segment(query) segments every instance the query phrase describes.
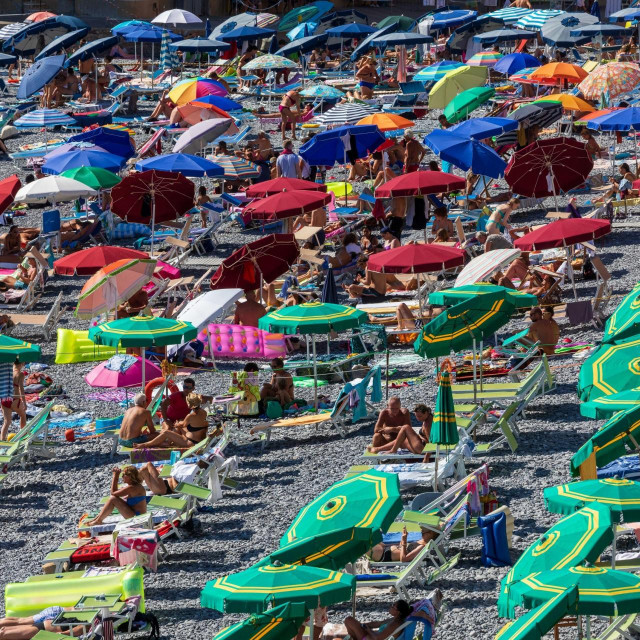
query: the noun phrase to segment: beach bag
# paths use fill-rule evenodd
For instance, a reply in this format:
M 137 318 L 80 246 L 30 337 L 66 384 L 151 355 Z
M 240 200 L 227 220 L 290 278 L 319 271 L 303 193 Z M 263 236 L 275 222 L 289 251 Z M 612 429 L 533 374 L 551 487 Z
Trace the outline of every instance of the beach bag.
M 259 414 L 258 402 L 247 401 L 245 400 L 241 400 L 237 402 L 235 413 L 240 416 L 255 416 Z
M 266 409 L 266 414 L 268 418 L 273 419 L 280 419 L 283 415 L 283 411 L 282 407 L 279 402 L 275 401 L 268 401 Z

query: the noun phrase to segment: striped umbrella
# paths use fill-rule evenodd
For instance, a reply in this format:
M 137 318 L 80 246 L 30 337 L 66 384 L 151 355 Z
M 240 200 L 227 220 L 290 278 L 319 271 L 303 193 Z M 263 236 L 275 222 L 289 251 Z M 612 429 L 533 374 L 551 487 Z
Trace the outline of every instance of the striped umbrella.
M 31 344 L 25 341 L 4 335 L 0 335 L 0 362 L 7 364 L 12 363 L 18 360 L 23 363 L 40 361 L 42 357 L 40 345 Z
M 506 117 L 519 122 L 527 121 L 527 127 L 537 126 L 543 129 L 554 123 L 562 117 L 562 104 L 555 102 L 548 102 L 540 101 L 535 104 L 528 104 L 518 108 Z M 517 142 L 518 135 L 518 129 L 506 132 L 499 136 L 496 140 L 497 145 L 512 144 Z
M 354 103 L 344 103 L 338 105 L 327 111 L 323 114 L 315 118 L 315 122 L 327 126 L 339 126 L 355 124 L 365 117 L 378 112 L 376 108 L 366 104 Z
M 163 30 L 161 43 L 160 58 L 160 67 L 163 69 L 175 69 L 180 65 L 176 51 L 169 46 L 171 43 L 171 39 L 167 30 Z
M 525 15 L 524 15 L 515 22 L 515 26 L 519 28 L 535 30 L 539 31 L 549 19 L 566 12 L 559 10 L 535 10 Z
M 294 68 L 298 67 L 297 63 L 285 57 L 274 54 L 266 54 L 255 58 L 242 67 L 245 70 L 270 69 L 277 69 Z
M 38 109 L 25 114 L 14 122 L 14 125 L 19 128 L 37 128 L 50 127 L 75 124 L 75 120 L 60 110 L 58 109 Z
M 0 40 L 4 40 L 8 39 L 23 29 L 28 24 L 24 23 L 14 22 L 16 23 L 10 23 L 6 25 L 0 29 Z
M 414 75 L 413 80 L 424 81 L 422 82 L 433 81 L 437 81 L 444 77 L 449 72 L 459 67 L 464 66 L 463 63 L 455 61 L 443 60 L 420 70 L 419 72 Z
M 198 77 L 187 79 L 177 83 L 171 90 L 168 95 L 169 99 L 176 105 L 180 106 L 201 97 L 212 94 L 215 95 L 225 96 L 229 93 L 222 84 L 210 79 Z
M 523 8 L 511 7 L 507 7 L 487 14 L 484 16 L 500 20 L 506 24 L 511 24 L 516 22 L 523 17 L 533 12 L 532 10 Z
M 520 255 L 519 249 L 498 249 L 478 256 L 470 261 L 458 275 L 454 285 L 456 287 L 473 284 L 486 281 L 491 275 L 497 271 L 505 268 Z
M 493 67 L 503 56 L 501 53 L 493 51 L 482 51 L 474 55 L 465 63 L 469 66 L 476 66 Z
M 259 177 L 261 172 L 257 165 L 242 158 L 228 155 L 215 155 L 210 157 L 216 164 L 223 168 L 226 179 L 246 179 Z
M 258 614 L 254 614 L 245 619 L 226 628 L 216 635 L 214 640 L 279 640 L 285 637 L 294 637 L 299 628 L 303 624 L 308 612 L 303 603 L 294 603 L 289 602 Z

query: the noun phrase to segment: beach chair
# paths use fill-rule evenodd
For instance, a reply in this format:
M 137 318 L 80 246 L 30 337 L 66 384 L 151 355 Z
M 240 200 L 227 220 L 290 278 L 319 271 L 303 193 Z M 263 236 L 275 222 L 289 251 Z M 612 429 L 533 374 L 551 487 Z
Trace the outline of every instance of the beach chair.
M 638 614 L 634 613 L 628 615 L 615 617 L 605 629 L 593 640 L 634 640 L 640 632 L 640 624 L 636 623 Z
M 593 316 L 593 320 L 596 328 L 601 328 L 606 318 L 606 309 L 612 296 L 613 290 L 611 283 L 612 276 L 602 261 L 598 256 L 591 256 L 591 262 L 596 274 L 597 281 L 596 290 L 596 294 L 592 300 Z
M 10 313 L 8 314 L 15 326 L 19 325 L 33 327 L 40 327 L 46 341 L 50 341 L 53 334 L 57 328 L 57 324 L 63 312 L 62 303 L 63 292 L 60 292 L 56 298 L 47 314 L 32 314 Z M 15 327 L 13 327 L 4 333 L 9 334 Z

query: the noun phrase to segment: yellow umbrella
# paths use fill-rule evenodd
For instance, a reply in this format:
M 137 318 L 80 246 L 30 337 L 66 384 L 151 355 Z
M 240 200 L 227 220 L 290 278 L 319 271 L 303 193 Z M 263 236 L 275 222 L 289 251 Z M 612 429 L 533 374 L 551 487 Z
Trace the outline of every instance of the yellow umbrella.
M 596 111 L 594 107 L 584 100 L 573 95 L 567 94 L 550 94 L 550 95 L 540 98 L 536 101 L 547 101 L 560 102 L 565 110 L 569 111 L 584 112 L 591 112 Z
M 390 131 L 410 128 L 414 126 L 414 122 L 399 115 L 388 113 L 374 113 L 363 118 L 356 123 L 359 125 L 375 125 L 382 131 Z
M 429 94 L 429 108 L 436 109 L 443 109 L 460 93 L 465 90 L 484 85 L 488 76 L 487 67 L 476 67 L 462 66 L 449 72 L 434 85 Z

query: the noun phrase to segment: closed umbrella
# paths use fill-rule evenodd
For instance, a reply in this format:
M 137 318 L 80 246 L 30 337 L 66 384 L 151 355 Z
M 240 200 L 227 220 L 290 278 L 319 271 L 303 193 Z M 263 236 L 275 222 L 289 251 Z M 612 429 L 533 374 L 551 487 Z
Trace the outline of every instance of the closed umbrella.
M 60 174 L 63 177 L 67 177 L 78 181 L 95 190 L 110 189 L 120 182 L 121 178 L 114 173 L 105 169 L 95 167 L 83 166 L 69 169 Z
M 98 246 L 85 249 L 69 254 L 59 259 L 54 262 L 54 270 L 56 274 L 60 275 L 75 276 L 73 275 L 83 276 L 92 275 L 96 273 L 104 266 L 123 259 L 147 259 L 148 255 L 144 252 L 124 247 L 112 246 Z
M 582 12 L 583 13 L 565 13 L 549 19 L 545 23 L 542 27 L 540 32 L 543 40 L 546 44 L 559 47 L 574 47 L 581 37 L 571 34 L 581 27 L 597 23 L 599 19 L 590 14 Z
M 495 89 L 491 87 L 475 87 L 462 92 L 453 99 L 444 109 L 444 114 L 448 121 L 453 124 L 468 117 L 470 113 L 480 106 L 484 104 L 495 95 Z
M 309 613 L 302 602 L 293 603 L 287 602 L 261 613 L 253 614 L 245 619 L 226 628 L 216 635 L 213 640 L 280 640 L 286 637 L 294 637 Z
M 640 333 L 640 283 L 637 283 L 630 293 L 621 301 L 607 321 L 605 327 L 602 339 L 602 343 L 610 343 L 619 341 L 638 336 Z
M 142 160 L 136 163 L 136 170 L 141 171 L 158 170 L 178 173 L 188 177 L 220 177 L 224 176 L 224 170 L 218 165 L 202 157 L 183 153 L 172 153 L 167 155 L 156 156 Z
M 20 188 L 15 197 L 16 202 L 34 203 L 55 202 L 64 202 L 93 195 L 97 195 L 97 191 L 76 180 L 56 175 L 39 179 L 27 184 Z
M 507 118 L 497 117 L 484 117 L 482 118 L 470 118 L 446 130 L 447 134 L 448 133 L 478 140 L 482 140 L 500 135 L 506 131 L 517 129 L 518 123 Z
M 254 198 L 262 198 L 280 193 L 284 191 L 319 191 L 326 192 L 327 189 L 325 184 L 319 184 L 306 180 L 291 178 L 279 177 L 252 185 L 247 189 L 246 193 L 247 197 Z
M 160 52 L 160 67 L 165 70 L 172 70 L 181 65 L 176 51 L 171 45 L 171 39 L 167 31 L 162 36 Z
M 338 304 L 338 299 L 336 285 L 334 275 L 333 268 L 329 267 L 326 273 L 321 294 L 321 302 L 336 305 Z
M 385 139 L 383 135 L 375 125 L 352 125 L 354 126 L 341 127 L 328 131 L 320 133 L 300 147 L 299 154 L 311 165 L 322 165 L 330 167 L 336 164 L 354 163 L 356 159 L 364 157 L 376 149 Z
M 206 145 L 227 132 L 231 132 L 238 128 L 231 118 L 213 118 L 212 119 L 204 120 L 188 128 L 178 139 L 174 145 L 173 150 L 174 153 L 183 153 L 194 154 L 202 151 Z
M 459 94 L 463 91 L 476 87 L 480 87 L 484 85 L 487 79 L 487 71 L 486 67 L 473 67 L 465 66 L 453 70 L 448 73 L 434 85 L 429 94 L 429 107 L 433 109 L 443 109 Z
M 429 438 L 430 442 L 436 444 L 436 451 L 434 481 L 433 486 L 434 491 L 438 491 L 438 466 L 440 454 L 440 445 L 444 445 L 447 447 L 455 446 L 459 441 L 459 437 L 457 425 L 454 401 L 451 387 L 450 374 L 449 370 L 445 370 L 441 371 L 435 404 L 435 408 L 432 425 Z
M 429 303 L 433 305 L 442 306 L 451 306 L 463 301 L 471 299 L 476 296 L 491 293 L 502 293 L 515 305 L 516 309 L 522 309 L 537 306 L 538 302 L 537 297 L 534 295 L 485 282 L 480 282 L 473 284 L 456 287 L 433 292 L 429 294 Z
M 309 212 L 324 206 L 330 202 L 331 198 L 330 194 L 324 192 L 311 190 L 301 191 L 291 191 L 287 190 L 250 203 L 244 208 L 244 213 L 249 214 L 253 220 L 276 220 L 283 219 Z
M 31 343 L 4 335 L 0 335 L 0 362 L 9 364 L 18 361 L 23 363 L 32 362 L 39 362 L 42 358 L 41 347 Z
M 88 28 L 81 28 L 62 35 L 57 38 L 44 47 L 36 57 L 36 61 L 64 50 L 76 43 L 86 36 L 89 30 Z
M 23 100 L 28 98 L 35 93 L 39 91 L 57 75 L 63 68 L 65 61 L 65 55 L 54 55 L 37 61 L 24 73 L 17 92 L 17 98 Z
M 390 180 L 376 189 L 375 195 L 379 198 L 400 197 L 413 196 L 455 191 L 464 188 L 465 184 L 465 179 L 449 173 L 438 171 L 418 171 L 399 176 Z

